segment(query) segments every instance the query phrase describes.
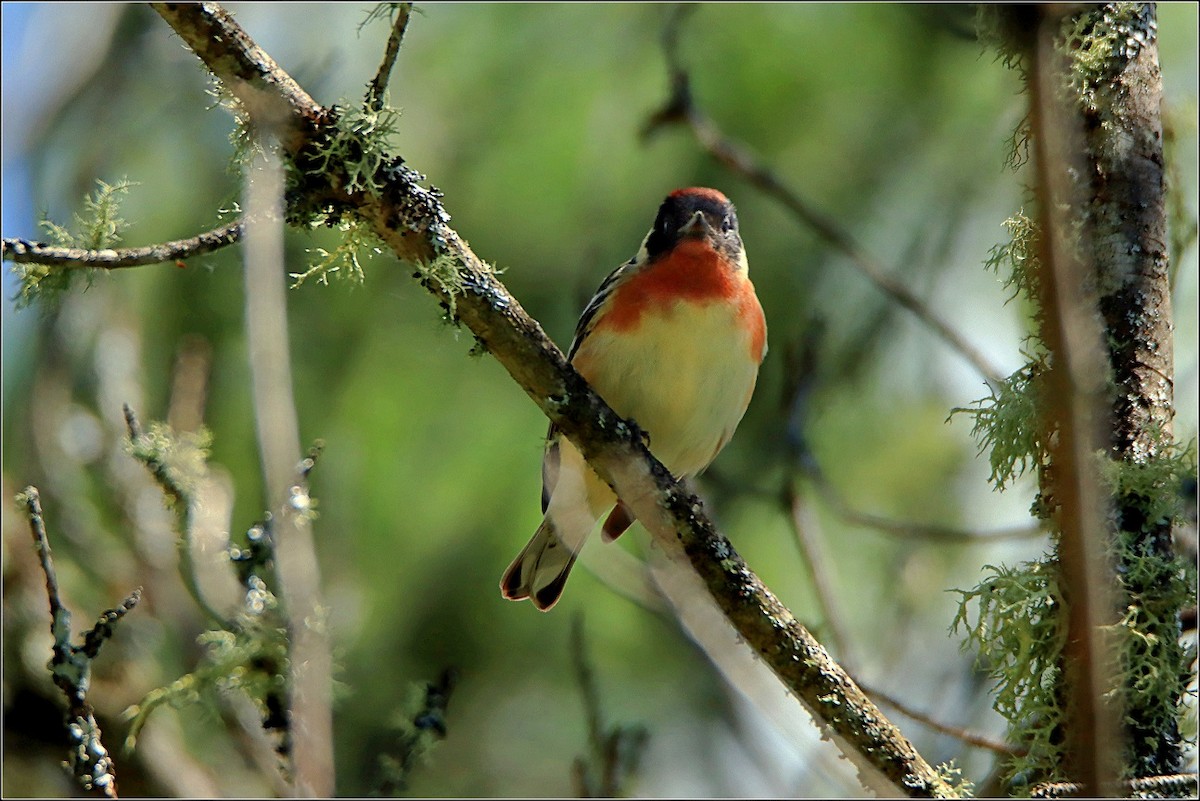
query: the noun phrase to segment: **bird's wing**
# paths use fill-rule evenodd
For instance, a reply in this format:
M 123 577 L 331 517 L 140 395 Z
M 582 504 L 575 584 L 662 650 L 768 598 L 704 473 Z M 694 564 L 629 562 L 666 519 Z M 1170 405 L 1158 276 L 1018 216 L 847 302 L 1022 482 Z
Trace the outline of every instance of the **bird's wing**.
M 590 332 L 597 314 L 613 290 L 626 274 L 637 267 L 636 256 L 618 267 L 605 278 L 582 313 L 577 325 L 567 356 L 568 362 L 573 359 L 580 345 Z M 559 464 L 559 441 L 560 433 L 556 425 L 551 422 L 546 437 L 546 444 L 542 468 L 543 483 L 542 494 L 542 511 L 545 512 L 557 481 Z
M 617 268 L 605 278 L 582 313 L 577 325 L 572 342 L 567 355 L 568 361 L 573 359 L 580 345 L 590 332 L 595 321 L 596 316 L 615 288 L 628 274 L 637 268 L 637 261 L 635 257 Z

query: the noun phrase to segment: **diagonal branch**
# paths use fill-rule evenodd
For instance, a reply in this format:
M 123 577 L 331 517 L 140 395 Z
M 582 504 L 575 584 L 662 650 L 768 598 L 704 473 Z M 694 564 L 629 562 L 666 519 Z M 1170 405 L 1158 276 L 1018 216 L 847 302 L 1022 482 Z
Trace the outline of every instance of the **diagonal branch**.
M 886 268 L 848 233 L 788 186 L 777 174 L 755 159 L 746 147 L 725 136 L 713 120 L 696 104 L 691 88 L 690 76 L 678 57 L 678 38 L 682 22 L 695 6 L 688 5 L 677 8 L 668 19 L 663 38 L 671 84 L 671 94 L 662 108 L 651 116 L 643 130 L 643 137 L 648 137 L 667 124 L 685 124 L 704 150 L 716 160 L 786 207 L 796 219 L 811 229 L 828 244 L 848 258 L 851 264 L 885 295 L 917 317 L 922 323 L 967 361 L 995 388 L 1004 382 L 1004 374 L 991 361 L 913 293 L 904 282 Z
M 134 248 L 92 250 L 48 245 L 17 238 L 7 238 L 2 241 L 3 259 L 17 263 L 33 263 L 70 269 L 83 268 L 120 269 L 175 261 L 206 254 L 235 243 L 241 239 L 244 229 L 242 221 L 238 220 L 226 225 L 190 238 Z
M 590 389 L 553 343 L 450 226 L 437 191 L 420 186 L 421 176 L 391 157 L 379 169 L 372 185 L 351 189 L 341 164 L 328 159 L 328 172 L 307 173 L 305 190 L 336 201 L 372 229 L 399 258 L 414 264 L 423 283 L 496 358 L 554 424 L 575 443 L 600 476 L 610 483 L 671 559 L 689 563 L 742 639 L 807 707 L 870 782 L 885 781 L 891 792 L 920 797 L 951 795 L 954 791 L 882 714 L 789 611 L 762 583 L 704 514 L 700 500 L 683 490 L 646 448 L 639 435 Z M 281 138 L 282 151 L 302 169 L 316 156 L 311 145 L 320 137 L 319 123 L 330 117 L 262 52 L 222 8 L 211 4 L 195 5 L 155 4 L 155 8 L 235 96 L 253 99 L 243 104 L 253 119 L 260 107 L 270 114 L 290 113 L 292 119 L 271 118 L 290 133 Z

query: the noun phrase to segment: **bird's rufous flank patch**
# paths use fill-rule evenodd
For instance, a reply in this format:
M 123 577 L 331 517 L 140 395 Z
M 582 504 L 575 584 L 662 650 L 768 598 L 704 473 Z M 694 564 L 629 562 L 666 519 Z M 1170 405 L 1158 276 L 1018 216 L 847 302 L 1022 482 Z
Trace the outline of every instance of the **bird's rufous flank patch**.
M 765 355 L 766 333 L 765 317 L 760 303 L 754 291 L 748 291 L 743 294 L 738 313 L 740 320 L 750 334 L 750 347 L 751 357 L 760 365 Z

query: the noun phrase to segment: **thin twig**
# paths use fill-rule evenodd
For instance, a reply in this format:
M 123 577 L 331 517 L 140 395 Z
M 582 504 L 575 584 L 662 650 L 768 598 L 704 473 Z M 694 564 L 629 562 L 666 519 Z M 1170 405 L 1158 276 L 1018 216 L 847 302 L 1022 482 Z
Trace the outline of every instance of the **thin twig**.
M 239 241 L 244 233 L 243 221 L 239 220 L 190 238 L 135 248 L 91 250 L 47 245 L 18 238 L 7 238 L 2 240 L 3 259 L 18 263 L 34 263 L 71 269 L 97 268 L 102 269 L 118 269 L 170 262 L 180 262 L 185 259 L 206 254 Z
M 576 758 L 573 769 L 578 797 L 590 798 L 608 798 L 622 796 L 625 783 L 637 773 L 641 756 L 648 734 L 642 726 L 605 726 L 600 706 L 600 699 L 593 669 L 587 652 L 582 614 L 577 614 L 572 622 L 571 637 L 571 653 L 572 663 L 580 689 L 587 721 L 589 756 Z
M 413 769 L 424 760 L 437 742 L 445 738 L 448 732 L 446 718 L 448 704 L 458 679 L 458 669 L 451 667 L 443 670 L 436 682 L 427 682 L 420 700 L 415 709 L 408 712 L 402 723 L 402 730 L 396 754 L 380 754 L 380 765 L 383 775 L 375 794 L 384 797 L 394 797 L 405 792 Z
M 18 503 L 24 506 L 45 578 L 51 616 L 51 630 L 54 640 L 49 668 L 54 682 L 66 696 L 68 707 L 66 719 L 71 746 L 67 761 L 76 779 L 84 789 L 112 798 L 118 798 L 114 764 L 101 739 L 102 734 L 87 696 L 90 685 L 91 667 L 103 643 L 112 636 L 116 623 L 139 602 L 142 589 L 137 587 L 118 607 L 105 611 L 94 627 L 86 633 L 82 646 L 71 645 L 71 615 L 62 602 L 38 490 L 30 485 L 17 497 Z
M 898 520 L 858 510 L 851 506 L 817 467 L 807 467 L 800 473 L 812 480 L 822 499 L 830 508 L 833 513 L 846 522 L 898 537 L 978 545 L 1017 539 L 1030 539 L 1044 536 L 1045 532 L 1038 525 L 1022 525 L 983 531 L 976 531 L 915 521 Z M 776 503 L 779 495 L 777 488 L 737 486 L 717 468 L 709 468 L 703 475 L 706 484 Z
M 883 533 L 910 538 L 919 538 L 942 542 L 980 544 L 1017 539 L 1026 539 L 1044 536 L 1044 531 L 1037 525 L 1022 525 L 982 532 L 976 532 L 952 527 L 913 521 L 901 521 L 861 511 L 850 506 L 841 494 L 819 470 L 806 470 L 806 474 L 823 499 L 839 517 L 849 523 L 874 529 Z
M 369 110 L 378 111 L 383 107 L 389 79 L 400 49 L 413 6 L 412 2 L 394 4 L 395 18 L 388 38 L 384 56 L 376 75 L 368 85 L 365 103 Z
M 55 647 L 58 648 L 65 636 L 69 638 L 70 624 L 70 614 L 62 602 L 55 569 L 53 564 L 49 541 L 45 526 L 44 516 L 40 503 L 40 494 L 35 487 L 29 486 L 17 500 L 25 505 L 41 567 L 46 579 L 46 586 L 52 621 L 52 632 L 55 636 Z
M 811 513 L 794 482 L 788 482 L 784 490 L 783 504 L 789 514 L 795 540 L 808 570 L 829 637 L 841 663 L 848 669 L 852 669 L 853 660 L 848 648 L 850 640 L 837 598 L 830 581 L 830 569 L 819 539 L 816 516 Z
M 1015 756 L 1021 754 L 1020 750 L 982 735 L 974 733 L 962 728 L 942 723 L 910 707 L 891 696 L 859 682 L 863 691 L 880 703 L 891 707 L 908 717 L 935 731 L 955 738 L 969 745 L 989 750 L 1004 756 Z
M 771 170 L 756 160 L 744 146 L 725 136 L 719 128 L 695 102 L 689 73 L 682 65 L 678 52 L 679 29 L 692 7 L 684 6 L 670 15 L 664 30 L 663 42 L 671 80 L 671 95 L 661 109 L 652 115 L 642 131 L 646 139 L 666 124 L 686 124 L 701 146 L 715 159 L 788 208 L 798 220 L 816 232 L 818 236 L 845 256 L 880 291 L 910 312 L 973 366 L 991 386 L 998 387 L 1004 382 L 1005 374 L 913 293 L 904 282 L 889 271 L 831 219 L 820 212 L 787 185 Z

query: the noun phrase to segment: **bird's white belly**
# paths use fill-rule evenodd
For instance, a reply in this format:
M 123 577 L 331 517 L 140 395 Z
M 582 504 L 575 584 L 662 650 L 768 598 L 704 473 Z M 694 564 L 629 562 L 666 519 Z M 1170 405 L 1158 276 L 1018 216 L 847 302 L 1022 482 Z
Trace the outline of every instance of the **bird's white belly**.
M 575 362 L 588 367 L 584 375 L 620 416 L 631 418 L 650 436 L 650 450 L 676 476 L 694 475 L 708 465 L 732 435 L 746 408 L 757 377 L 758 363 L 751 355 L 750 332 L 739 322 L 737 309 L 724 302 L 676 303 L 644 313 L 635 331 L 594 330 L 577 352 Z

